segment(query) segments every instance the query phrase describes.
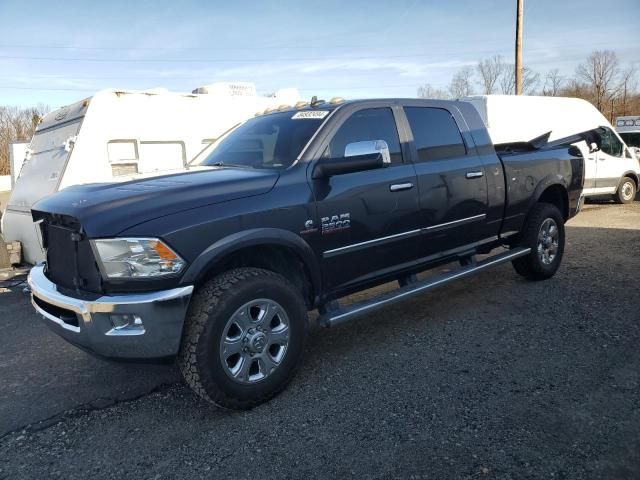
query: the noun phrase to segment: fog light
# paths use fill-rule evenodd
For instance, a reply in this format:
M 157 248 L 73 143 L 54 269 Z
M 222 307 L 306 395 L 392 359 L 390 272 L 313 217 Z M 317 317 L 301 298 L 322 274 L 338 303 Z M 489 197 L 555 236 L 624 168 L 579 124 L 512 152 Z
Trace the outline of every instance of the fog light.
M 131 314 L 112 314 L 109 316 L 113 328 L 106 335 L 132 335 L 143 334 L 145 330 L 140 316 Z

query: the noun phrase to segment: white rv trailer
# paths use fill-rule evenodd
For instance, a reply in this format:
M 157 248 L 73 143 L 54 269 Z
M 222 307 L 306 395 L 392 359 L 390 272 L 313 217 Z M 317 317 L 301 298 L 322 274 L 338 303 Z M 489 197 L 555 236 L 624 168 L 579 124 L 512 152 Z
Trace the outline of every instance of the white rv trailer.
M 25 156 L 26 150 L 28 147 L 29 142 L 17 141 L 19 142 L 11 142 L 9 145 L 10 175 L 11 177 L 11 189 L 14 186 L 21 169 Z
M 54 111 L 43 117 L 29 145 L 21 172 L 12 192 L 2 219 L 2 232 L 5 240 L 22 242 L 25 261 L 34 264 L 44 259 L 39 233 L 32 221 L 30 209 L 39 200 L 71 185 L 101 182 L 125 181 L 140 175 L 149 175 L 185 168 L 190 160 L 222 134 L 237 124 L 268 108 L 276 108 L 284 104 L 293 104 L 300 99 L 297 89 L 283 89 L 270 97 L 258 96 L 252 83 L 219 83 L 197 89 L 192 93 L 180 93 L 159 89 L 146 91 L 102 90 L 91 97 Z
M 529 141 L 550 131 L 550 141 L 601 127 L 605 130 L 600 150 L 591 152 L 585 141 L 576 144 L 584 155 L 585 168 L 584 196 L 613 195 L 616 200 L 626 203 L 633 200 L 638 189 L 640 173 L 640 164 L 606 118 L 590 103 L 582 99 L 561 97 L 498 95 L 470 96 L 459 100 L 471 102 L 477 109 L 484 121 L 494 144 L 498 144 Z

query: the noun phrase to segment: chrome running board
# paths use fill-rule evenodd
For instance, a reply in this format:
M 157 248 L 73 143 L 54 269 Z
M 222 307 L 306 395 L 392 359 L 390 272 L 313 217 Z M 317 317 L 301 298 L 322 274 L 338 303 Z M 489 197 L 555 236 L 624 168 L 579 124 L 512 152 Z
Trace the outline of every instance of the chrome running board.
M 406 279 L 400 283 L 405 285 L 397 289 L 359 303 L 341 307 L 335 301 L 326 306 L 318 317 L 318 324 L 327 327 L 333 326 L 358 317 L 364 314 L 392 304 L 402 300 L 447 284 L 458 279 L 468 277 L 487 269 L 513 260 L 531 253 L 531 248 L 516 248 L 506 252 L 493 256 L 476 263 L 472 257 L 465 257 L 460 260 L 462 266 L 457 270 L 433 276 L 421 281 L 417 281 L 412 278 L 408 281 Z

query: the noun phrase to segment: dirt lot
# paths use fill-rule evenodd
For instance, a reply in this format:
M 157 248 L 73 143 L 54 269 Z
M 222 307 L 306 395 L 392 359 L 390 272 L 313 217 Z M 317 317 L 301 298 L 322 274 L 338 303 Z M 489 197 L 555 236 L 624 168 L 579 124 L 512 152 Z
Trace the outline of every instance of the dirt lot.
M 526 283 L 507 265 L 331 330 L 313 328 L 305 360 L 295 381 L 283 394 L 268 404 L 244 413 L 220 411 L 200 401 L 181 384 L 172 366 L 123 366 L 100 362 L 69 346 L 49 332 L 30 310 L 28 299 L 18 288 L 0 293 L 0 449 L 0 478 L 372 478 L 499 478 L 626 479 L 640 477 L 640 201 L 630 206 L 608 204 L 590 205 L 569 225 L 564 265 L 551 281 Z

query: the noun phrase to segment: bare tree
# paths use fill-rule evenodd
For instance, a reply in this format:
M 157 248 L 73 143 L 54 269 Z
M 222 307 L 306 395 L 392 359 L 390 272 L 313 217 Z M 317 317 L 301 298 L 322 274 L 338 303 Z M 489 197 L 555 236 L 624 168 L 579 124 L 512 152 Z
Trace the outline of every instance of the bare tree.
M 417 96 L 421 98 L 442 99 L 446 99 L 450 98 L 447 92 L 443 90 L 434 87 L 428 83 L 427 83 L 419 87 L 417 92 Z
M 563 85 L 565 81 L 563 76 L 560 75 L 559 69 L 553 69 L 547 72 L 542 90 L 542 94 L 546 96 L 558 96 Z
M 496 90 L 497 84 L 499 79 L 504 72 L 505 66 L 502 56 L 497 55 L 488 59 L 480 60 L 477 66 L 477 71 L 480 77 L 479 83 L 480 83 L 483 94 L 493 94 Z
M 635 68 L 632 66 L 624 70 L 620 75 L 620 81 L 616 92 L 616 96 L 618 101 L 619 109 L 618 113 L 621 115 L 627 115 L 629 106 L 629 101 L 631 94 L 637 90 L 637 81 Z M 614 115 L 613 110 L 611 113 L 612 119 Z
M 510 64 L 508 65 L 504 65 L 503 70 L 499 78 L 499 83 L 501 94 L 515 94 L 515 64 Z M 528 95 L 535 93 L 539 83 L 540 74 L 525 66 L 523 67 L 522 82 L 522 88 L 523 94 Z
M 454 75 L 448 88 L 451 97 L 458 98 L 473 95 L 474 91 L 472 82 L 474 73 L 473 67 L 467 66 L 462 68 Z
M 39 105 L 37 107 L 22 109 L 17 107 L 5 106 L 0 106 L 0 175 L 6 175 L 10 173 L 9 156 L 9 143 L 16 141 L 25 141 L 30 140 L 41 116 L 49 110 L 49 106 Z
M 576 77 L 584 82 L 589 87 L 592 92 L 594 105 L 601 111 L 603 111 L 616 87 L 616 81 L 619 71 L 619 66 L 617 56 L 614 51 L 606 50 L 601 51 L 595 51 L 588 57 L 586 61 L 578 66 L 576 70 Z

